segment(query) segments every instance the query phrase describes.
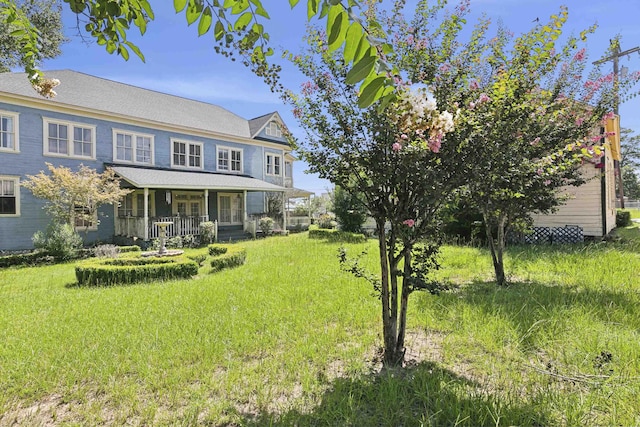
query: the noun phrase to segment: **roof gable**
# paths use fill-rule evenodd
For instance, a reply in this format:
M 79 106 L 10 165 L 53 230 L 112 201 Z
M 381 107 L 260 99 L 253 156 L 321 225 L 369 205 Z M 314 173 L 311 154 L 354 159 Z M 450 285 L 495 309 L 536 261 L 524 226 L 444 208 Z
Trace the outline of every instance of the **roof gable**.
M 284 133 L 288 130 L 281 117 L 277 111 L 249 120 L 251 138 L 255 138 L 259 137 L 261 133 L 269 123 L 273 121 L 277 122 L 281 126 L 285 132 Z M 280 140 L 280 138 L 273 137 L 274 140 Z

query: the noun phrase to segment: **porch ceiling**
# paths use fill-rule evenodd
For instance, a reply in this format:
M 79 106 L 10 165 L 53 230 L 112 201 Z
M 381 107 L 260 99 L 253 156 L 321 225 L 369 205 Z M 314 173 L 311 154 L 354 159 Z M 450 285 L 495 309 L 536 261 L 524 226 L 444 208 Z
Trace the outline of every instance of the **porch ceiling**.
M 286 188 L 250 177 L 201 172 L 166 170 L 141 168 L 120 166 L 111 166 L 116 174 L 126 181 L 139 188 L 151 188 L 197 190 L 211 189 L 224 190 L 285 192 Z

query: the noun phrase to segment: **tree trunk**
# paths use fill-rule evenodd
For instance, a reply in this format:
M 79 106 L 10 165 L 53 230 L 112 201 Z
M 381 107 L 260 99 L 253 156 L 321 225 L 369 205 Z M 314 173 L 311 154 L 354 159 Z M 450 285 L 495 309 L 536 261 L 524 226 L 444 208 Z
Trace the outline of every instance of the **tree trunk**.
M 387 365 L 388 362 L 387 357 L 391 357 L 395 346 L 396 339 L 394 331 L 395 319 L 392 319 L 389 306 L 390 302 L 389 277 L 389 266 L 387 253 L 386 236 L 384 226 L 384 222 L 377 222 L 377 227 L 379 246 L 379 255 L 381 270 L 381 297 L 384 347 L 384 355 L 383 364 Z
M 497 286 L 506 286 L 507 284 L 504 268 L 503 256 L 505 244 L 505 235 L 504 230 L 506 221 L 506 217 L 502 215 L 498 216 L 496 238 L 494 239 L 491 228 L 491 223 L 487 214 L 483 214 L 487 238 L 492 258 Z
M 404 271 L 402 287 L 401 303 L 399 323 L 394 361 L 396 365 L 400 365 L 404 362 L 405 349 L 404 345 L 406 332 L 406 323 L 408 307 L 408 300 L 411 290 L 409 280 L 412 274 L 411 261 L 411 247 L 404 247 Z

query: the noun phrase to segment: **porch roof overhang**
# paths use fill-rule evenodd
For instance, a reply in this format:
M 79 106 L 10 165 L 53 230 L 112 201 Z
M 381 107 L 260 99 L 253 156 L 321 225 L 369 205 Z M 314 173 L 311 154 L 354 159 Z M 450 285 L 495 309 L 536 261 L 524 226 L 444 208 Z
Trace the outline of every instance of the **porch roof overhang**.
M 115 173 L 123 179 L 138 188 L 145 188 L 193 190 L 203 190 L 207 189 L 214 190 L 259 191 L 278 192 L 285 192 L 286 188 L 247 176 L 203 172 L 170 170 L 120 166 L 111 166 Z
M 287 188 L 286 192 L 286 196 L 289 198 L 305 198 L 309 197 L 315 193 L 306 190 L 295 188 Z

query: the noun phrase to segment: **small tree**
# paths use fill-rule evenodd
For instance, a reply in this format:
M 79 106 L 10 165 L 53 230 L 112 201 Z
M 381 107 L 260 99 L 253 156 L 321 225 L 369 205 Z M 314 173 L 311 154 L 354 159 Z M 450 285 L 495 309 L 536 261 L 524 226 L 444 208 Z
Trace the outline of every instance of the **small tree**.
M 356 192 L 351 193 L 345 190 L 341 186 L 336 186 L 333 195 L 333 210 L 337 221 L 343 231 L 360 233 L 362 225 L 365 221 L 368 213 L 364 203 L 362 195 Z
M 50 174 L 46 174 L 42 171 L 36 175 L 27 175 L 27 180 L 23 182 L 24 187 L 30 190 L 35 196 L 47 200 L 44 208 L 51 216 L 55 222 L 75 227 L 77 223 L 90 224 L 95 223 L 97 210 L 101 205 L 118 203 L 125 196 L 132 191 L 120 188 L 120 180 L 115 176 L 115 172 L 108 167 L 102 174 L 82 164 L 76 173 L 64 166 L 56 167 L 49 163 L 46 164 Z
M 429 287 L 429 273 L 438 266 L 435 260 L 439 246 L 438 232 L 439 222 L 437 213 L 453 189 L 460 185 L 463 176 L 455 161 L 456 146 L 445 137 L 454 128 L 454 114 L 444 110 L 456 111 L 454 105 L 444 102 L 438 107 L 424 90 L 405 87 L 398 99 L 385 110 L 383 104 L 361 110 L 358 100 L 365 95 L 354 87 L 355 80 L 341 59 L 324 49 L 324 35 L 314 31 L 309 38 L 310 49 L 307 55 L 294 57 L 295 64 L 309 79 L 298 94 L 289 93 L 287 98 L 294 106 L 294 114 L 307 132 L 307 138 L 297 147 L 312 171 L 352 194 L 360 194 L 364 205 L 375 221 L 378 240 L 380 275 L 370 275 L 343 253 L 340 259 L 344 268 L 371 281 L 380 295 L 384 346 L 383 365 L 390 366 L 401 364 L 404 359 L 404 347 L 409 297 L 413 291 Z M 372 84 L 383 92 L 383 78 Z

